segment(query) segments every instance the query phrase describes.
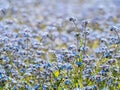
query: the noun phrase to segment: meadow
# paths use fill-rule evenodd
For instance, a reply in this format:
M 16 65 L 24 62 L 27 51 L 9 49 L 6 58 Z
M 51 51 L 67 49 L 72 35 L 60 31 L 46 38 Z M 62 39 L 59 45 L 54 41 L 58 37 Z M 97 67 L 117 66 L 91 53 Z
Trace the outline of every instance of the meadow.
M 119 0 L 0 0 L 0 90 L 120 90 L 120 12 Z

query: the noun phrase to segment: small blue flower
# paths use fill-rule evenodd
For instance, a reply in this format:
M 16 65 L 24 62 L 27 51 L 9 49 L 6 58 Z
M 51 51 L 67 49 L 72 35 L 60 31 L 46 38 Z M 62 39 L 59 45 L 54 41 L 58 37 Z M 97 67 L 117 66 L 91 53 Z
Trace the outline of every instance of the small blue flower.
M 64 60 L 64 56 L 62 55 L 60 55 L 56 58 L 58 58 L 58 62 L 59 60 L 60 62 Z
M 31 90 L 29 85 L 26 85 L 25 88 L 25 90 Z
M 26 72 L 25 71 L 25 69 L 23 68 L 19 71 L 22 73 Z
M 25 33 L 24 32 L 24 37 L 28 38 L 29 36 L 29 34 Z
M 44 67 L 47 68 L 51 67 L 51 66 L 48 62 L 47 65 L 46 63 Z
M 17 88 L 18 87 L 14 86 L 13 90 L 17 90 Z
M 66 66 L 64 65 L 62 65 L 58 67 L 60 68 L 58 69 L 62 70 L 66 68 Z
M 43 85 L 43 90 L 47 90 L 47 86 L 45 85 Z
M 80 56 L 78 52 L 73 52 L 72 54 L 76 56 L 78 58 L 80 58 Z
M 82 66 L 82 62 L 77 62 L 75 63 L 79 66 L 78 67 Z
M 40 89 L 40 85 L 35 85 L 34 88 L 34 90 L 39 90 Z
M 1 73 L 0 74 L 0 79 L 3 77 Z
M 72 70 L 73 69 L 71 65 L 67 66 L 68 71 L 69 70 Z
M 67 63 L 64 65 L 65 69 L 70 70 L 74 69 L 73 68 L 71 64 Z
M 23 44 L 23 40 L 21 39 L 19 39 L 18 42 L 19 45 Z
M 40 68 L 41 65 L 40 64 L 36 64 L 35 66 L 36 68 Z
M 105 54 L 106 59 L 107 58 L 111 58 L 112 57 L 111 52 L 110 54 L 109 52 Z
M 97 90 L 97 86 L 94 85 L 93 88 L 95 90 Z
M 70 80 L 66 80 L 65 83 L 66 85 L 70 85 L 71 83 L 71 81 Z

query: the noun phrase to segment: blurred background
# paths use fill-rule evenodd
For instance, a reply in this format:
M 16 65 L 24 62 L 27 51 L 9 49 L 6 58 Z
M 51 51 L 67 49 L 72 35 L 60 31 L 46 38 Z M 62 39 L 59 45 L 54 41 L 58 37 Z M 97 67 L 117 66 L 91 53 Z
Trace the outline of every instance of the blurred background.
M 93 18 L 98 16 L 96 15 L 107 14 L 106 16 L 114 15 L 115 16 L 120 14 L 116 12 L 120 11 L 119 10 L 120 6 L 119 7 L 120 1 L 120 0 L 0 0 L 0 11 L 1 9 L 0 17 L 3 17 L 6 11 L 6 15 L 8 10 L 10 10 L 11 14 L 9 14 L 13 17 L 17 17 L 18 20 L 21 20 L 22 16 L 28 15 L 28 18 L 30 15 L 30 20 L 31 18 L 33 22 L 40 19 L 41 20 L 45 19 L 48 20 L 52 19 L 50 20 L 52 21 L 59 17 L 66 18 L 70 16 L 70 17 L 72 16 L 82 18 Z M 5 12 L 3 13 L 2 14 L 2 9 Z M 97 13 L 100 12 L 100 14 Z M 19 14 L 19 18 L 18 16 Z M 111 15 L 108 15 L 109 14 Z

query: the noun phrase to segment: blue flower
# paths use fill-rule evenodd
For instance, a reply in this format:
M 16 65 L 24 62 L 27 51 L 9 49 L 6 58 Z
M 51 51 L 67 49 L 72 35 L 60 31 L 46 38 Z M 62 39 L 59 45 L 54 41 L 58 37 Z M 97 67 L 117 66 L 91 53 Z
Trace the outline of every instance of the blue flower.
M 18 87 L 14 86 L 13 90 L 17 90 L 17 88 Z
M 82 62 L 77 62 L 75 63 L 79 66 L 78 67 L 82 66 Z
M 109 52 L 105 54 L 106 59 L 107 58 L 111 58 L 112 57 L 111 52 L 110 54 Z
M 36 68 L 40 68 L 41 65 L 40 64 L 36 64 L 35 66 Z
M 68 71 L 69 70 L 72 70 L 73 69 L 71 65 L 67 66 Z
M 97 90 L 97 86 L 94 85 L 93 88 L 95 90 Z
M 71 84 L 71 81 L 70 80 L 66 80 L 65 83 L 67 85 Z
M 43 85 L 43 90 L 47 90 L 47 86 L 45 85 Z
M 26 72 L 25 71 L 25 69 L 23 68 L 19 71 L 22 73 Z
M 35 85 L 34 88 L 34 90 L 39 90 L 40 89 L 40 85 Z
M 25 33 L 24 32 L 24 37 L 28 38 L 29 36 L 29 34 Z
M 64 65 L 65 69 L 70 70 L 74 69 L 73 68 L 71 64 L 67 63 Z
M 80 56 L 78 52 L 73 52 L 72 54 L 76 56 L 78 58 L 80 58 Z
M 3 77 L 1 73 L 0 74 L 0 79 Z
M 44 67 L 47 68 L 51 67 L 51 66 L 48 62 L 47 65 L 46 63 Z
M 58 67 L 60 68 L 58 69 L 62 70 L 66 68 L 66 66 L 64 65 L 62 65 Z
M 26 85 L 25 88 L 25 90 L 31 90 L 29 85 Z

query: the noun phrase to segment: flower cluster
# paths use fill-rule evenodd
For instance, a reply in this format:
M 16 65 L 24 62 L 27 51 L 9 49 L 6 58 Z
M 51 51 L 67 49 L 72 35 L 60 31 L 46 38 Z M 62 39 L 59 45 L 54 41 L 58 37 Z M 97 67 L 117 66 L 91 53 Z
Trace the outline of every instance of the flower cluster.
M 65 0 L 60 1 L 52 0 L 0 0 L 0 90 L 62 90 L 120 90 L 120 28 L 120 16 L 119 11 L 120 7 L 118 4 L 119 0 L 105 0 L 91 0 L 90 4 L 88 4 L 87 0 L 69 0 L 69 3 Z

